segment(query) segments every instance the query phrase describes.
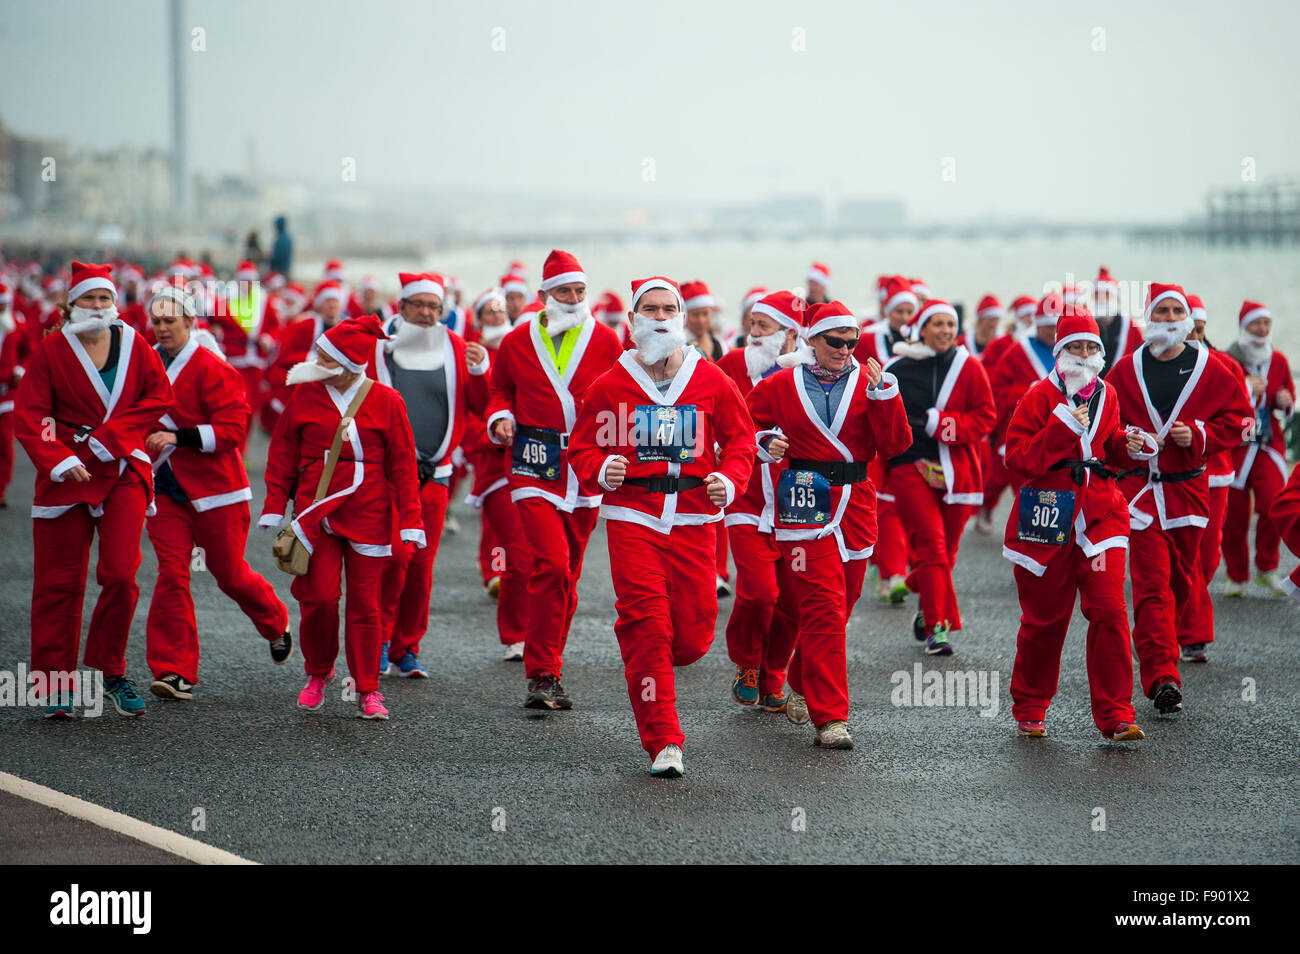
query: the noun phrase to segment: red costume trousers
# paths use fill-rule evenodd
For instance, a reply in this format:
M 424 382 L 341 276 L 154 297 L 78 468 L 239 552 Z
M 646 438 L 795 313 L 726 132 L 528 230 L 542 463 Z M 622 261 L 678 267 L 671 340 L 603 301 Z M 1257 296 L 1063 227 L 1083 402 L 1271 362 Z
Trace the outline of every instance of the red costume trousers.
M 796 649 L 789 666 L 788 675 L 791 688 L 806 698 L 811 721 L 818 727 L 835 720 L 847 720 L 849 704 L 847 680 L 846 623 L 861 593 L 867 560 L 842 561 L 834 536 L 812 540 L 787 540 L 778 542 L 784 560 L 789 566 L 789 579 L 795 600 L 799 630 Z
M 14 428 L 12 412 L 2 412 L 0 416 L 0 502 L 5 499 L 8 487 L 12 479 L 14 464 Z
M 269 582 L 249 567 L 244 555 L 250 524 L 249 504 L 243 502 L 200 512 L 163 494 L 156 498 L 157 513 L 147 521 L 147 531 L 158 561 L 158 575 L 148 613 L 146 628 L 146 661 L 155 678 L 171 671 L 196 684 L 200 649 L 197 622 L 191 587 L 191 570 L 209 573 L 221 591 L 235 602 L 264 639 L 269 641 L 280 637 L 289 626 L 289 613 Z
M 727 530 L 722 522 L 716 523 L 716 575 L 729 582 L 731 578 L 728 559 L 729 545 Z
M 676 708 L 674 667 L 690 665 L 705 655 L 712 644 L 718 607 L 715 581 L 716 531 L 713 525 L 677 526 L 667 535 L 627 521 L 610 520 L 605 523 L 617 612 L 615 631 L 624 663 L 626 682 L 643 749 L 652 757 L 668 744 L 682 745 L 684 739 Z
M 383 632 L 380 609 L 383 574 L 388 558 L 367 556 L 357 553 L 345 538 L 322 532 L 310 559 L 308 574 L 293 579 L 290 591 L 300 605 L 299 643 L 304 657 L 304 670 L 308 675 L 328 677 L 333 674 L 339 647 L 339 619 L 342 596 L 342 579 L 346 574 L 347 598 L 345 613 L 345 647 L 348 669 L 358 693 L 378 690 L 379 662 Z
M 497 599 L 497 622 L 500 642 L 504 645 L 525 642 L 529 610 L 528 584 L 533 572 L 532 558 L 516 506 L 511 500 L 508 490 L 503 488 L 488 495 L 483 502 L 482 518 L 483 536 L 491 544 L 486 555 L 491 576 L 500 576 L 500 586 Z
M 877 497 L 877 524 L 878 536 L 870 561 L 875 567 L 881 579 L 906 575 L 908 560 L 907 537 L 895 502 Z
M 798 635 L 798 626 L 793 588 L 788 567 L 771 533 L 760 532 L 754 525 L 736 524 L 727 528 L 736 569 L 735 597 L 726 628 L 726 639 L 729 659 L 738 666 L 759 669 L 759 695 L 780 694 L 784 688 L 787 667 Z
M 910 573 L 907 578 L 908 589 L 920 593 L 920 604 L 927 630 L 944 620 L 954 632 L 963 628 L 952 578 L 952 573 L 962 533 L 972 508 L 968 505 L 943 503 L 944 490 L 930 487 L 913 465 L 903 464 L 889 469 L 887 481 L 888 491 L 895 496 L 897 510 L 907 514 Z
M 1227 506 L 1229 487 L 1225 485 L 1209 489 L 1210 516 L 1208 526 L 1202 531 L 1200 546 L 1201 585 L 1193 592 L 1185 605 L 1177 613 L 1177 639 L 1180 646 L 1213 642 L 1213 631 L 1214 605 L 1208 589 L 1220 563 L 1220 551 Z M 1209 628 L 1201 624 L 1205 620 L 1211 621 Z
M 983 491 L 984 495 L 981 509 L 991 515 L 996 508 L 1003 492 L 1015 484 L 1015 476 L 1006 468 L 1004 458 L 990 442 L 990 451 L 986 459 L 985 475 Z
M 1277 570 L 1279 563 L 1280 537 L 1268 514 L 1274 499 L 1283 488 L 1286 480 L 1270 459 L 1261 453 L 1254 462 L 1243 489 L 1228 488 L 1228 501 L 1222 535 L 1222 550 L 1228 576 L 1233 582 L 1243 583 L 1249 580 L 1249 544 L 1252 496 L 1257 518 L 1255 532 L 1255 565 L 1261 573 Z
M 403 542 L 395 534 L 391 558 L 384 567 L 382 595 L 384 612 L 384 635 L 389 643 L 389 657 L 396 663 L 408 651 L 419 656 L 421 639 L 427 631 L 433 582 L 433 571 L 449 499 L 449 487 L 430 479 L 420 490 L 423 526 L 427 546 L 422 549 Z
M 1013 567 L 1022 613 L 1010 688 L 1016 720 L 1043 721 L 1058 687 L 1061 654 L 1078 593 L 1081 611 L 1089 623 L 1086 641 L 1086 663 L 1094 723 L 1101 732 L 1111 732 L 1119 722 L 1132 722 L 1136 716 L 1132 702 L 1132 660 L 1127 607 L 1124 594 L 1125 572 L 1125 550 L 1109 549 L 1090 560 L 1074 542 L 1062 547 L 1049 561 L 1041 578 L 1019 565 Z
M 32 671 L 75 672 L 81 633 L 82 611 L 92 539 L 98 533 L 99 545 L 96 580 L 101 589 L 92 614 L 84 655 L 84 664 L 111 677 L 126 673 L 125 651 L 139 592 L 136 576 L 141 560 L 140 542 L 149 493 L 140 478 L 129 469 L 104 499 L 102 517 L 94 518 L 85 504 L 76 505 L 59 517 L 33 519 L 34 562 L 31 613 Z
M 1130 567 L 1134 606 L 1133 639 L 1139 659 L 1141 686 L 1149 699 L 1158 684 L 1170 681 L 1182 686 L 1177 666 L 1179 651 L 1177 618 L 1184 607 L 1195 604 L 1204 585 L 1201 577 L 1200 540 L 1203 530 L 1196 527 L 1161 529 L 1157 521 L 1144 530 L 1132 530 L 1130 537 Z M 1186 618 L 1184 638 L 1188 643 L 1210 642 L 1213 638 L 1213 618 L 1194 618 Z
M 570 626 L 578 601 L 577 590 L 585 549 L 598 517 L 598 508 L 577 508 L 571 513 L 564 513 L 544 499 L 532 497 L 519 500 L 515 504 L 532 560 L 532 574 L 527 583 L 527 624 L 524 655 L 526 675 L 530 679 L 549 673 L 559 676 L 562 670 L 562 657 Z M 713 542 L 710 538 L 710 563 L 712 563 Z M 710 586 L 715 581 L 710 573 Z

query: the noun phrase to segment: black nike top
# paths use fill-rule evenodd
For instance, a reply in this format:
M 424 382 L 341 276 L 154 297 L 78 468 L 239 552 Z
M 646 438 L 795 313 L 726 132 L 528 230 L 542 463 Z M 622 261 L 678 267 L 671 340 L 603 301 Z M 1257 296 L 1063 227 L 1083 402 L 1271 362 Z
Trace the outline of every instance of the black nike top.
M 1159 360 L 1146 348 L 1142 353 L 1142 372 L 1152 404 L 1159 414 L 1162 421 L 1167 421 L 1197 361 L 1198 348 L 1188 345 L 1176 358 L 1166 361 Z

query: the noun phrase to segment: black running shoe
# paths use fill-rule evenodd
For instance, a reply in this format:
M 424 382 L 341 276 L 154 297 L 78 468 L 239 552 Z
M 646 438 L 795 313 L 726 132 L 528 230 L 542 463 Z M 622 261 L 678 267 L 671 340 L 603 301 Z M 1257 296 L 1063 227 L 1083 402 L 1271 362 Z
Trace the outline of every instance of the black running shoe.
M 1166 682 L 1157 686 L 1153 696 L 1153 702 L 1156 709 L 1162 714 L 1181 711 L 1183 696 L 1178 686 L 1172 682 Z
M 915 615 L 912 623 L 914 638 L 919 641 L 926 641 L 927 635 L 923 612 L 918 610 Z
M 524 708 L 550 710 L 557 708 L 554 691 L 554 687 L 558 684 L 558 679 L 552 674 L 546 674 L 542 676 L 528 681 L 528 693 L 524 704 Z
M 273 662 L 278 665 L 285 663 L 292 656 L 293 646 L 293 637 L 290 630 L 286 629 L 282 635 L 269 642 L 270 652 Z
M 563 710 L 571 710 L 573 707 L 573 702 L 567 692 L 561 684 L 558 678 L 553 681 L 552 693 L 555 703 L 555 708 Z
M 149 690 L 158 697 L 182 700 L 192 700 L 194 685 L 176 673 L 165 673 L 152 682 Z

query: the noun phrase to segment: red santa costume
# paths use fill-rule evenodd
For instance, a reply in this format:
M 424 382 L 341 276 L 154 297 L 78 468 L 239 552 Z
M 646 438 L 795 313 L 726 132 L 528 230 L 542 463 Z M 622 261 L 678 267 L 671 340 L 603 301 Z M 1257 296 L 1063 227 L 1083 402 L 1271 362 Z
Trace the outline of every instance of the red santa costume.
M 466 501 L 482 513 L 479 555 L 481 572 L 488 592 L 497 599 L 497 624 L 500 643 L 505 647 L 505 658 L 511 661 L 522 660 L 528 616 L 527 586 L 532 574 L 532 560 L 516 506 L 510 497 L 509 475 L 510 453 L 488 437 L 484 413 L 470 414 L 463 445 L 466 457 L 473 469 L 474 481 Z M 492 359 L 510 328 L 508 320 L 504 324 L 480 325 L 481 341 Z M 480 319 L 488 307 L 505 311 L 505 298 L 499 287 L 483 293 L 474 303 L 475 316 Z M 487 382 L 489 389 L 492 371 L 489 367 Z
M 885 457 L 878 456 L 869 464 L 869 475 L 872 485 L 877 491 L 877 512 L 878 534 L 871 562 L 879 578 L 878 597 L 896 603 L 904 602 L 908 592 L 905 580 L 908 562 L 907 535 L 897 509 L 894 497 L 886 486 Z M 911 280 L 900 276 L 886 278 L 882 291 L 880 320 L 863 328 L 855 352 L 856 361 L 863 364 L 871 357 L 883 366 L 893 358 L 893 345 L 908 341 L 907 325 L 889 317 L 901 306 L 910 305 L 913 310 L 908 316 L 908 321 L 920 306 L 919 299 L 913 291 Z
M 869 386 L 865 369 L 852 358 L 840 373 L 807 364 L 787 369 L 761 381 L 747 397 L 756 428 L 779 428 L 788 442 L 787 466 L 778 485 L 774 534 L 785 560 L 790 561 L 799 617 L 798 646 L 787 673 L 792 691 L 786 717 L 802 721 L 804 700 L 807 714 L 819 730 L 847 720 L 848 702 L 845 625 L 861 590 L 866 561 L 876 544 L 876 492 L 866 473 L 869 463 L 877 454 L 887 459 L 906 450 L 912 441 L 906 413 L 894 375 L 884 372 L 878 386 Z M 809 339 L 822 333 L 858 329 L 858 322 L 844 304 L 834 302 L 805 310 L 802 321 Z
M 1139 658 L 1142 688 L 1162 712 L 1177 710 L 1181 705 L 1176 626 L 1178 612 L 1203 586 L 1199 551 L 1201 535 L 1209 519 L 1209 494 L 1205 468 L 1211 455 L 1238 444 L 1254 416 L 1237 379 L 1203 347 L 1180 343 L 1192 326 L 1190 314 L 1170 329 L 1153 328 L 1152 315 L 1157 304 L 1167 300 L 1187 313 L 1187 300 L 1180 286 L 1152 283 L 1146 309 L 1147 337 L 1158 341 L 1168 359 L 1159 359 L 1151 342 L 1117 361 L 1105 380 L 1117 396 L 1122 423 L 1149 431 L 1147 445 L 1138 457 L 1147 463 L 1139 473 L 1122 476 L 1121 489 L 1129 502 L 1131 565 L 1134 611 L 1133 635 Z M 1209 642 L 1214 634 L 1212 616 L 1196 619 L 1197 642 Z M 1185 448 L 1169 435 L 1178 423 L 1190 429 L 1190 442 Z
M 544 308 L 504 336 L 493 369 L 487 424 L 489 437 L 497 443 L 496 422 L 507 419 L 514 426 L 510 472 L 511 497 L 516 505 L 532 557 L 533 573 L 528 585 L 529 616 L 524 661 L 528 680 L 559 679 L 562 673 L 562 654 L 577 603 L 577 583 L 587 542 L 597 521 L 600 493 L 583 492 L 568 460 L 567 445 L 581 402 L 590 384 L 611 367 L 623 350 L 614 332 L 591 317 L 584 305 L 560 307 L 552 295 Z M 587 280 L 576 259 L 571 254 L 553 249 L 543 268 L 542 291 Z M 556 341 L 556 328 L 565 328 Z
M 1128 316 L 1118 310 L 1118 284 L 1106 267 L 1102 266 L 1094 283 L 1093 295 L 1100 333 L 1106 357 L 1105 375 L 1121 357 L 1134 351 L 1143 344 L 1142 329 Z
M 1015 478 L 1006 468 L 1002 452 L 1005 423 L 999 420 L 986 442 L 987 450 L 983 453 L 984 500 L 977 518 L 977 530 L 984 533 L 992 533 L 991 513 L 996 507 L 1003 493 Z M 979 357 L 992 386 L 992 376 L 1001 358 L 1010 349 L 1016 346 L 1023 331 L 1021 322 L 1031 322 L 1037 309 L 1037 302 L 1032 297 L 1021 295 L 1012 300 L 1011 311 L 1015 321 L 1013 330 L 994 338 Z
M 282 413 L 289 397 L 289 386 L 286 382 L 287 373 L 293 367 L 309 358 L 317 341 L 328 328 L 324 319 L 316 310 L 328 301 L 338 301 L 341 307 L 346 301 L 345 291 L 336 280 L 326 280 L 317 287 L 312 299 L 313 310 L 304 313 L 283 327 L 279 335 L 276 357 L 266 374 L 268 386 L 268 409 L 275 418 Z
M 1082 357 L 1066 355 L 1074 366 L 1065 381 L 1056 368 L 1028 390 L 1014 411 L 1006 434 L 1006 463 L 1023 484 L 1007 521 L 1003 553 L 1013 564 L 1022 613 L 1011 685 L 1013 714 L 1022 735 L 1043 736 L 1045 715 L 1057 689 L 1062 650 L 1077 596 L 1087 622 L 1086 661 L 1094 723 L 1105 736 L 1125 740 L 1144 737 L 1134 725 L 1130 636 L 1124 586 L 1130 519 L 1113 470 L 1133 464 L 1115 393 L 1099 376 L 1105 356 L 1099 351 L 1089 368 Z M 1053 350 L 1059 363 L 1065 347 L 1075 341 L 1093 342 L 1102 348 L 1098 326 L 1085 311 L 1061 318 Z M 1079 407 L 1087 408 L 1087 426 L 1071 412 Z
M 736 567 L 735 601 L 726 626 L 728 656 L 737 667 L 737 679 L 756 692 L 758 701 L 769 711 L 782 711 L 786 671 L 798 634 L 793 585 L 789 579 L 790 570 L 773 535 L 775 515 L 775 488 L 784 465 L 762 452 L 745 489 L 726 509 L 724 521 Z M 751 312 L 773 319 L 780 327 L 778 336 L 784 340 L 786 328 L 801 332 L 800 316 L 807 304 L 786 290 L 765 295 L 751 306 Z M 744 398 L 757 383 L 783 369 L 779 357 L 767 368 L 754 373 L 746 356 L 754 336 L 749 334 L 746 347 L 732 350 L 717 365 L 732 381 Z M 733 698 L 741 700 L 733 687 Z
M 1287 358 L 1272 345 L 1271 336 L 1255 336 L 1246 331 L 1246 326 L 1258 318 L 1273 318 L 1267 307 L 1257 302 L 1244 301 L 1239 313 L 1239 338 L 1223 352 L 1233 360 L 1243 380 L 1263 379 L 1264 388 L 1247 387 L 1256 418 L 1253 439 L 1232 449 L 1234 477 L 1230 485 L 1222 542 L 1227 574 L 1240 596 L 1240 586 L 1249 580 L 1249 543 L 1252 496 L 1257 519 L 1255 531 L 1255 565 L 1260 574 L 1260 582 L 1272 589 L 1281 589 L 1275 575 L 1279 562 L 1280 538 L 1268 515 L 1274 499 L 1287 481 L 1286 444 L 1280 413 L 1288 421 L 1294 412 L 1295 386 Z
M 964 346 L 954 344 L 941 354 L 921 343 L 921 331 L 936 315 L 958 316 L 949 303 L 931 298 L 911 325 L 911 342 L 894 346 L 898 355 L 885 365 L 897 381 L 911 428 L 911 447 L 888 459 L 886 485 L 900 513 L 906 513 L 911 571 L 906 584 L 920 595 L 919 627 L 913 624 L 917 638 L 927 637 L 927 654 L 952 654 L 946 635 L 963 627 L 951 575 L 961 536 L 971 510 L 983 501 L 979 452 L 997 417 L 985 371 Z
M 33 348 L 32 340 L 28 335 L 24 320 L 14 306 L 14 290 L 0 281 L 0 508 L 6 507 L 5 498 L 12 478 L 14 462 L 14 394 L 25 370 L 24 365 Z
M 392 338 L 386 341 L 375 361 L 378 382 L 394 388 L 403 398 L 416 444 L 421 521 L 426 547 L 415 547 L 394 539 L 392 559 L 385 562 L 383 603 L 388 657 L 398 664 L 402 675 L 422 677 L 426 672 L 418 663 L 421 640 L 428 626 L 434 564 L 449 501 L 453 450 L 459 446 L 470 413 L 482 416 L 487 405 L 486 358 L 474 367 L 467 364 L 465 340 L 439 322 L 425 329 L 399 315 L 392 322 Z M 441 301 L 445 293 L 441 275 L 428 273 L 399 273 L 402 300 L 419 294 L 435 296 Z
M 1293 469 L 1287 484 L 1275 498 L 1269 515 L 1282 540 L 1292 553 L 1300 557 L 1300 465 Z M 1293 599 L 1300 602 L 1300 567 L 1297 567 L 1281 584 L 1286 593 Z
M 755 456 L 754 430 L 743 400 L 728 377 L 691 348 L 685 348 L 684 311 L 681 292 L 673 281 L 656 276 L 632 284 L 632 313 L 650 290 L 669 290 L 677 301 L 677 314 L 668 319 L 677 347 L 650 363 L 682 358 L 665 391 L 637 358 L 648 356 L 644 341 L 637 351 L 627 352 L 588 388 L 569 446 L 570 465 L 593 496 L 601 490 L 618 619 L 614 626 L 625 667 L 626 683 L 643 748 L 656 762 L 654 774 L 676 775 L 681 773 L 680 761 L 661 772 L 659 758 L 670 745 L 680 749 L 684 739 L 677 712 L 673 667 L 693 664 L 707 652 L 713 640 L 718 602 L 712 579 L 717 526 L 724 518 L 704 486 L 711 478 L 721 482 L 729 505 L 747 485 Z M 626 479 L 611 486 L 606 471 L 616 459 L 626 463 Z
M 176 438 L 175 443 L 161 448 L 153 457 L 156 513 L 148 519 L 147 530 L 160 566 L 146 622 L 147 661 L 156 681 L 175 674 L 191 686 L 198 682 L 199 636 L 189 576 L 196 546 L 202 550 L 204 567 L 224 594 L 232 598 L 267 642 L 285 639 L 289 626 L 288 611 L 270 584 L 247 564 L 244 554 L 251 519 L 248 501 L 253 498 L 240 453 L 251 418 L 240 373 L 192 336 L 173 356 L 157 348 L 173 390 L 173 404 L 157 423 Z M 195 303 L 181 290 L 167 285 L 153 299 L 175 301 L 192 321 Z M 188 690 L 167 684 L 151 687 L 157 695 L 188 698 Z
M 366 379 L 363 373 L 383 332 L 374 314 L 341 321 L 318 339 L 316 347 L 357 377 L 341 392 L 326 380 L 289 374 L 291 394 L 272 437 L 266 467 L 267 494 L 259 526 L 271 529 L 280 523 L 292 502 L 295 514 L 291 527 L 311 555 L 307 574 L 295 577 L 290 589 L 301 610 L 299 635 L 308 681 L 298 700 L 302 708 L 319 709 L 338 654 L 341 578 L 347 577 L 345 640 L 347 663 L 363 718 L 388 718 L 377 690 L 382 637 L 381 592 L 383 569 L 392 552 L 395 518 L 401 540 L 423 547 L 427 543 L 422 524 L 414 440 L 404 401 L 394 389 L 376 382 L 346 426 L 337 467 L 321 501 L 313 499 L 326 457 L 345 414 Z
M 75 304 L 81 296 L 100 289 L 115 293 L 108 266 L 73 263 L 68 300 L 73 307 L 70 320 L 61 331 L 47 335 L 31 355 L 15 399 L 15 432 L 37 471 L 32 515 L 34 551 L 31 627 L 33 672 L 70 673 L 76 669 L 85 585 L 92 538 L 100 537 L 96 578 L 101 587 L 90 625 L 83 662 L 114 682 L 125 673 L 125 649 L 138 595 L 136 575 L 140 562 L 140 536 L 153 497 L 150 462 L 143 439 L 172 402 L 172 391 L 158 357 L 130 327 L 115 319 L 116 307 L 89 311 Z M 76 331 L 83 328 L 92 335 L 109 320 L 110 347 L 103 367 L 97 367 Z M 84 482 L 68 476 L 78 466 L 90 476 Z

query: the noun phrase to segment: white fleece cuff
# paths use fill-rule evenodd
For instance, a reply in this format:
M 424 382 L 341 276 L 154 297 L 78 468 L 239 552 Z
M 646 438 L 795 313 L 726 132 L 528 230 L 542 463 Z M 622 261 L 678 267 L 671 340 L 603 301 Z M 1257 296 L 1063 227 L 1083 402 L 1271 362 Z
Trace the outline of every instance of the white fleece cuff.
M 1137 430 L 1142 434 L 1144 443 L 1141 451 L 1136 452 L 1129 451 L 1129 456 L 1137 460 L 1149 460 L 1155 458 L 1159 452 L 1159 447 L 1155 439 L 1151 434 L 1136 428 L 1129 428 L 1128 433 Z M 1152 449 L 1149 451 L 1146 449 L 1149 445 Z
M 874 400 L 888 400 L 899 395 L 899 386 L 896 378 L 892 373 L 882 372 L 880 385 L 876 387 L 868 387 L 866 393 L 868 398 Z
M 735 498 L 735 488 L 733 482 L 726 476 L 718 472 L 712 472 L 706 477 L 715 477 L 721 481 L 724 485 L 726 490 L 726 498 L 723 507 L 730 506 Z
M 207 453 L 211 453 L 215 451 L 215 432 L 212 425 L 204 424 L 197 427 L 198 432 L 201 440 L 201 450 Z
M 478 365 L 467 366 L 467 370 L 470 375 L 479 376 L 483 375 L 488 371 L 490 364 L 490 356 L 485 348 L 485 353 L 484 357 Z
M 604 490 L 612 492 L 618 488 L 613 487 L 606 483 L 605 478 L 607 469 L 612 461 L 619 459 L 626 459 L 619 455 L 608 455 L 605 459 L 598 473 L 598 483 Z
M 54 466 L 51 471 L 51 479 L 56 482 L 63 482 L 65 479 L 65 474 L 74 467 L 81 465 L 80 459 L 74 455 L 70 455 Z
M 263 514 L 260 518 L 257 525 L 259 529 L 264 530 L 277 529 L 283 518 L 283 514 Z
M 490 416 L 486 422 L 487 433 L 490 441 L 500 446 L 501 442 L 497 440 L 493 432 L 494 425 L 499 420 L 504 419 L 508 419 L 515 424 L 515 418 L 512 412 L 508 409 L 504 409 L 496 412 Z
M 926 411 L 927 419 L 925 429 L 926 434 L 931 437 L 934 437 L 938 428 L 940 413 L 937 408 L 931 407 Z
M 1076 435 L 1081 436 L 1086 435 L 1086 430 L 1082 424 L 1073 415 L 1065 404 L 1057 404 L 1053 410 L 1053 416 L 1057 418 L 1067 425 Z
M 415 544 L 418 548 L 423 549 L 427 547 L 427 541 L 425 531 L 421 529 L 406 529 L 400 531 L 400 538 L 403 542 Z

